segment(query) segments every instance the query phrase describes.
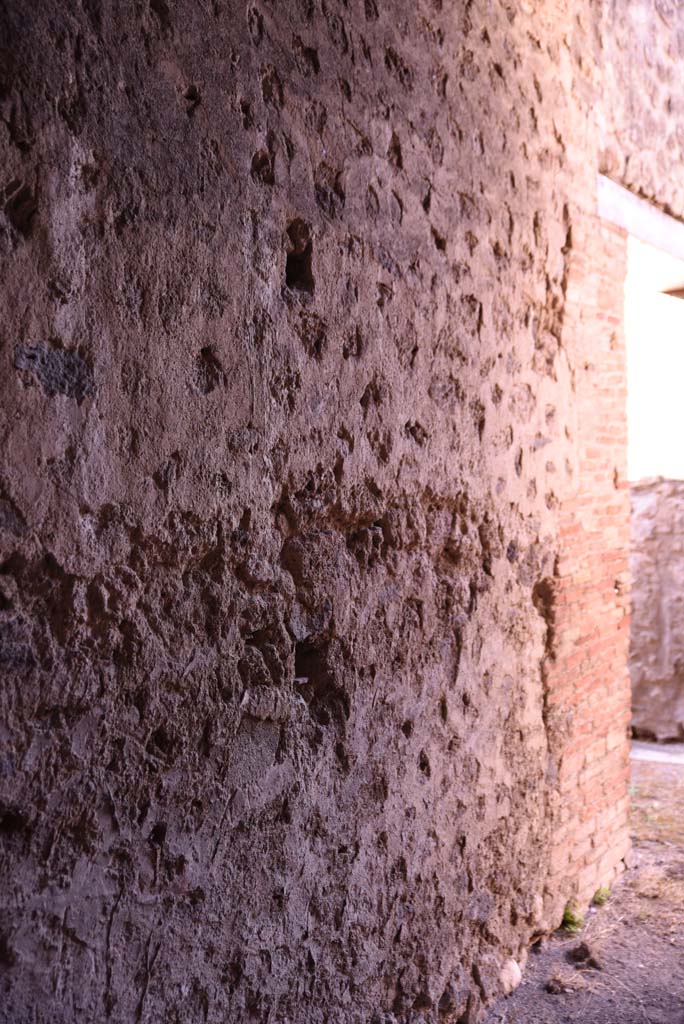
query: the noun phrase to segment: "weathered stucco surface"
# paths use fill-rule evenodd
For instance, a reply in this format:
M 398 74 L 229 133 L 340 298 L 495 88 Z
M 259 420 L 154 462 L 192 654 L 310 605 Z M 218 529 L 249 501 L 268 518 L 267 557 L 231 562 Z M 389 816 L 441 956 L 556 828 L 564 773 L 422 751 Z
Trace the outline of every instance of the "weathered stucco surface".
M 631 489 L 633 547 L 631 555 L 632 591 L 632 612 L 630 654 L 630 668 L 633 696 L 633 729 L 638 736 L 662 740 L 681 740 L 684 736 L 684 481 L 659 479 L 638 482 Z
M 253 4 L 191 1 L 67 5 L 10 1 L 1 8 L 2 285 L 0 498 L 1 846 L 0 1021 L 252 1021 L 291 1024 L 477 1020 L 481 1005 L 501 992 L 507 958 L 524 959 L 531 936 L 557 924 L 565 889 L 550 885 L 552 831 L 565 800 L 557 782 L 571 714 L 552 709 L 547 684 L 557 639 L 558 511 L 576 486 L 579 456 L 573 394 L 593 371 L 563 317 L 575 206 L 591 209 L 598 158 L 590 118 L 601 95 L 601 40 L 592 6 L 581 17 L 560 3 L 332 0 Z

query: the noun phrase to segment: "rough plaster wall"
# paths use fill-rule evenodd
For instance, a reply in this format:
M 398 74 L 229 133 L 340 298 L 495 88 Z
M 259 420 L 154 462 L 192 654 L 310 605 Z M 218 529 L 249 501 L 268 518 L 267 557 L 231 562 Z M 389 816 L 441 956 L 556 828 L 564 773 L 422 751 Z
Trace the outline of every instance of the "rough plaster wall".
M 681 740 L 684 736 L 684 482 L 660 479 L 639 482 L 631 487 L 632 527 L 632 614 L 630 656 L 633 702 L 633 727 L 637 735 L 664 740 Z
M 0 847 L 5 888 L 0 955 L 0 1020 L 349 1022 L 477 1019 L 480 1005 L 500 992 L 499 966 L 556 919 L 558 892 L 545 891 L 563 731 L 550 727 L 545 665 L 553 651 L 556 511 L 572 485 L 571 383 L 579 368 L 562 342 L 572 215 L 569 181 L 591 194 L 595 164 L 584 113 L 601 93 L 579 29 L 562 3 L 526 4 L 293 0 L 286 8 L 235 3 L 31 4 L 10 0 L 2 16 L 3 277 L 0 636 L 3 671 Z
M 541 46 L 510 8 L 459 4 L 292 3 L 286 20 L 275 6 L 151 2 L 119 7 L 8 4 L 3 15 L 3 248 L 2 645 L 2 860 L 4 877 L 1 1020 L 346 1021 L 476 1016 L 480 1003 L 499 992 L 499 965 L 543 926 L 549 758 L 540 667 L 547 631 L 537 593 L 551 571 L 554 458 L 563 466 L 562 392 L 555 378 L 567 232 L 559 181 L 563 95 Z

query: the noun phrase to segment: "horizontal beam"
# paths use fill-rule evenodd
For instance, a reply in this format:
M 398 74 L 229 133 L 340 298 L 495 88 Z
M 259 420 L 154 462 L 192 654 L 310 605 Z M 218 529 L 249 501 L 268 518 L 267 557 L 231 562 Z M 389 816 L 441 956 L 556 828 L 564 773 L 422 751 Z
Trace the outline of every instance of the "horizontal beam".
M 604 219 L 622 228 L 632 235 L 684 261 L 684 223 L 664 213 L 654 205 L 634 194 L 603 175 L 598 175 L 597 187 L 598 199 L 598 213 Z

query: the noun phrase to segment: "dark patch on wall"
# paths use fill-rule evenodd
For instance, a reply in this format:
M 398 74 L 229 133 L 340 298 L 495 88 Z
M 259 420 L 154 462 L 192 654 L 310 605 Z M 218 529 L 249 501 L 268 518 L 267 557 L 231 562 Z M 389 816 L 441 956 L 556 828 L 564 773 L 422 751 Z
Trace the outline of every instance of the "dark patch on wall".
M 18 179 L 14 179 L 3 189 L 4 203 L 3 209 L 7 218 L 16 231 L 25 237 L 31 233 L 32 222 L 38 206 L 34 193 L 29 186 Z
M 290 244 L 286 257 L 286 286 L 293 291 L 308 294 L 313 294 L 315 284 L 312 265 L 313 245 L 309 226 L 302 220 L 298 218 L 289 225 L 287 233 Z
M 54 345 L 31 345 L 17 344 L 14 350 L 14 365 L 17 370 L 26 372 L 31 378 L 35 379 L 48 397 L 53 397 L 58 394 L 75 399 L 79 404 L 87 397 L 95 393 L 92 369 L 78 353 L 66 350 Z

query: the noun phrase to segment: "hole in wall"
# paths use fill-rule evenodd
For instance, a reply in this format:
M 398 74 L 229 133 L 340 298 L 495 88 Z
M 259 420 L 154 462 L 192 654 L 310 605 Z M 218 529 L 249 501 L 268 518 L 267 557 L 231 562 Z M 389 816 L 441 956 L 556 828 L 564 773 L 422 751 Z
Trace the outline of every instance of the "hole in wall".
M 307 701 L 312 718 L 321 726 L 327 726 L 333 723 L 341 725 L 349 718 L 350 710 L 349 699 L 336 681 L 328 642 L 324 639 L 311 639 L 296 643 L 295 649 L 295 676 L 303 697 Z
M 158 822 L 153 827 L 149 836 L 149 841 L 152 846 L 162 846 L 166 840 L 167 830 L 167 824 L 164 822 Z
M 288 226 L 287 233 L 291 247 L 287 254 L 286 261 L 286 285 L 290 290 L 313 295 L 315 284 L 312 267 L 313 244 L 309 225 L 300 219 L 296 219 Z
M 195 361 L 195 381 L 197 389 L 204 395 L 210 394 L 224 379 L 223 368 L 212 346 L 205 346 L 200 351 Z
M 201 101 L 201 95 L 198 87 L 194 84 L 190 84 L 185 90 L 183 95 L 186 102 L 186 111 L 188 116 L 192 116 L 195 110 Z
M 251 174 L 252 180 L 258 184 L 270 186 L 275 185 L 275 179 L 273 159 L 272 155 L 265 149 L 261 149 L 254 154 L 251 165 Z

